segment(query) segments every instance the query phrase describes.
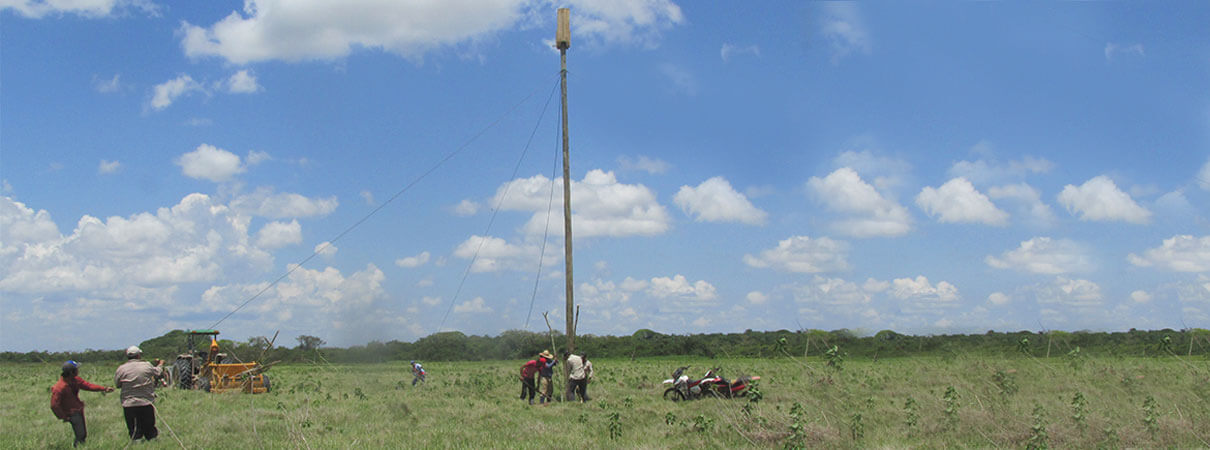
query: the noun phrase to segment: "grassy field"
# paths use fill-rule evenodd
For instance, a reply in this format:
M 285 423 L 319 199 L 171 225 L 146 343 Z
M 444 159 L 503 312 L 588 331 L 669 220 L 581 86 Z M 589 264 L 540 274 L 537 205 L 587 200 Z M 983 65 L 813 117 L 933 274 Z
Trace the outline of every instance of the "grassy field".
M 1210 448 L 1210 363 L 1203 358 L 1181 359 L 1088 358 L 1039 360 L 1031 358 L 997 359 L 958 357 L 842 361 L 839 371 L 816 359 L 682 359 L 594 360 L 598 378 L 588 387 L 592 402 L 531 406 L 517 399 L 521 389 L 515 375 L 521 361 L 425 363 L 429 383 L 413 388 L 407 363 L 364 365 L 287 365 L 271 369 L 273 392 L 263 395 L 217 394 L 161 388 L 158 402 L 160 438 L 141 448 L 431 448 L 462 447 L 584 448 L 627 447 L 659 448 L 810 447 L 855 448 L 884 447 L 1107 447 Z M 72 440 L 69 425 L 55 419 L 49 409 L 49 389 L 58 374 L 57 364 L 0 366 L 0 448 L 69 448 Z M 663 401 L 661 381 L 678 365 L 692 365 L 695 377 L 716 365 L 730 378 L 742 373 L 760 375 L 760 399 L 703 400 L 675 403 Z M 89 426 L 89 445 L 96 448 L 121 448 L 127 444 L 117 395 L 82 392 Z M 80 375 L 97 384 L 111 385 L 115 364 L 84 364 Z

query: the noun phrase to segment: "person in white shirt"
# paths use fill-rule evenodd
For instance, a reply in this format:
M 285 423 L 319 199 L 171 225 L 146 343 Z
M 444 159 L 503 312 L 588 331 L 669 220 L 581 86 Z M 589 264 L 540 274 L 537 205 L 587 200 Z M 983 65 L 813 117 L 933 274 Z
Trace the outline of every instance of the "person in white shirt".
M 574 401 L 578 395 L 580 402 L 586 402 L 590 400 L 586 392 L 586 387 L 592 377 L 592 366 L 584 354 L 576 355 L 570 354 L 565 350 L 563 354 L 570 370 L 569 376 L 570 380 L 566 395 L 569 401 Z
M 163 376 L 163 361 L 156 359 L 156 366 L 142 359 L 142 351 L 136 346 L 131 346 L 125 351 L 128 361 L 117 368 L 115 376 L 115 387 L 121 390 L 120 398 L 129 435 L 133 441 L 143 438 L 149 441 L 157 437 L 158 433 L 155 423 L 155 411 L 154 406 L 156 381 Z

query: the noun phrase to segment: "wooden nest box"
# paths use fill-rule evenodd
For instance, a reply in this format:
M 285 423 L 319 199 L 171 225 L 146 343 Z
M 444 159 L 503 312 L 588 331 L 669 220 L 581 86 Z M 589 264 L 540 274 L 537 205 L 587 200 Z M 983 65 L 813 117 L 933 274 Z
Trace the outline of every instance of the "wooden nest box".
M 559 8 L 557 11 L 557 20 L 556 49 L 565 50 L 570 47 L 570 34 L 569 17 L 570 13 L 568 8 Z

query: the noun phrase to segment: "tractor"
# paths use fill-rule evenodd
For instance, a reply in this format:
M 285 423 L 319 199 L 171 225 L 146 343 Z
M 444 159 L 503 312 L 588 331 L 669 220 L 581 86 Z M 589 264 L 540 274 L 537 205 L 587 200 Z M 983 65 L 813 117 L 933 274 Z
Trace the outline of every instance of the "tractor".
M 270 379 L 264 373 L 271 365 L 262 365 L 257 362 L 237 362 L 238 359 L 221 352 L 216 336 L 220 333 L 216 330 L 187 330 L 187 352 L 177 356 L 172 367 L 173 376 L 179 389 L 198 389 L 208 392 L 227 392 L 236 391 L 255 394 L 269 392 L 270 388 Z M 195 345 L 195 340 L 203 338 L 209 336 L 209 349 L 199 350 Z

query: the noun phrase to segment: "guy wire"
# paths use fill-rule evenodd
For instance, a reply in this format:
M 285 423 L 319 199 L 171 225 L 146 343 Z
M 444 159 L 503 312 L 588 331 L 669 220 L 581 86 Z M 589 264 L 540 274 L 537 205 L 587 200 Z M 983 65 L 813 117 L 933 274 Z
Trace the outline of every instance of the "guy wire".
M 540 126 L 542 118 L 543 118 L 555 91 L 553 86 L 551 91 L 534 128 L 516 164 L 503 193 L 499 197 L 490 217 L 487 226 L 469 263 L 462 276 L 454 296 L 450 301 L 445 314 L 436 330 L 440 332 L 460 294 L 483 246 L 486 242 L 493 224 L 504 201 L 507 197 L 512 185 L 512 181 L 516 179 L 517 174 L 524 159 Z M 557 82 L 554 87 L 559 87 Z
M 283 274 L 261 289 L 256 293 L 210 326 L 209 328 L 214 329 L 225 320 L 258 298 L 308 262 L 320 254 L 395 200 L 444 165 L 454 157 L 461 153 L 488 131 L 498 125 L 536 94 L 539 90 L 535 89 L 489 124 L 473 135 L 454 150 L 450 152 L 426 171 L 411 181 L 380 205 L 376 207 L 341 232 L 335 237 L 315 249 L 313 253 L 291 267 Z

